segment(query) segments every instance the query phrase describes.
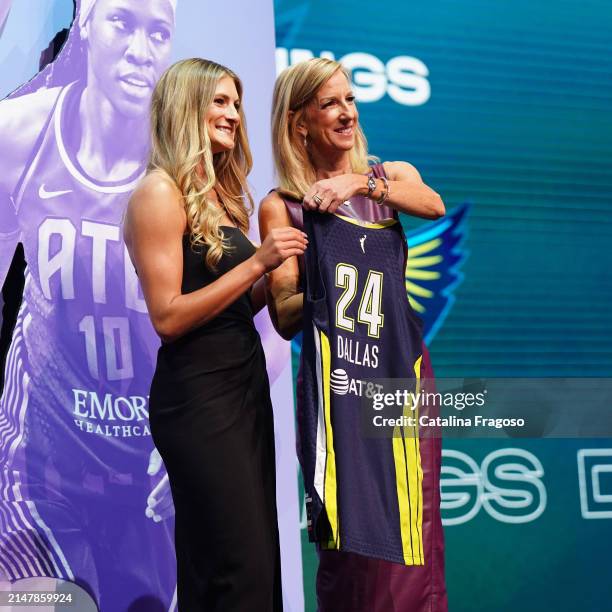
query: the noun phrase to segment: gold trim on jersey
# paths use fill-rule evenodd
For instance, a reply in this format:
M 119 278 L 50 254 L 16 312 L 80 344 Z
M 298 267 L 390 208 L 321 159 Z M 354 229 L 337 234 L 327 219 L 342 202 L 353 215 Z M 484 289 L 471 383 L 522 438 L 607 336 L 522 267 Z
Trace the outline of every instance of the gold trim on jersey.
M 381 229 L 393 226 L 394 225 L 399 222 L 397 219 L 391 218 L 387 219 L 383 219 L 375 223 L 360 220 L 335 213 L 333 215 L 339 219 L 358 226 L 371 229 Z
M 420 457 L 420 450 L 418 432 L 418 407 L 412 412 L 409 405 L 405 405 L 403 411 L 403 417 L 413 417 L 415 425 L 403 427 L 395 426 L 392 439 L 396 476 L 397 495 L 400 519 L 400 528 L 404 561 L 406 565 L 424 565 L 422 530 L 423 493 L 422 488 L 423 475 Z M 416 394 L 420 392 L 422 355 L 414 363 L 414 370 L 416 378 Z
M 338 513 L 337 492 L 336 463 L 333 438 L 333 431 L 331 421 L 331 400 L 330 396 L 331 382 L 330 378 L 331 368 L 331 353 L 329 340 L 325 333 L 319 330 L 321 354 L 323 403 L 326 445 L 326 458 L 324 488 L 324 505 L 331 530 L 330 540 L 327 544 L 329 548 L 340 549 L 340 539 Z
M 326 513 L 330 529 L 328 540 L 320 542 L 322 548 L 339 549 L 340 543 L 337 490 L 336 463 L 333 433 L 331 422 L 331 399 L 330 395 L 331 375 L 331 355 L 329 338 L 313 323 L 313 333 L 315 345 L 316 357 L 317 403 L 317 423 L 316 454 L 314 480 L 314 489 L 321 500 Z M 313 525 L 314 532 L 319 535 L 317 526 Z

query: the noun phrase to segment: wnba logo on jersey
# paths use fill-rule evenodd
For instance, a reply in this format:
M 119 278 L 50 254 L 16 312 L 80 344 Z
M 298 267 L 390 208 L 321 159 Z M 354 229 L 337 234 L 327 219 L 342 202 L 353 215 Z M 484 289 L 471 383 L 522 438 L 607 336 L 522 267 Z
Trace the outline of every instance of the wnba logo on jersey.
M 367 235 L 364 234 L 359 240 L 361 249 L 364 254 L 365 254 L 365 240 L 367 239 Z

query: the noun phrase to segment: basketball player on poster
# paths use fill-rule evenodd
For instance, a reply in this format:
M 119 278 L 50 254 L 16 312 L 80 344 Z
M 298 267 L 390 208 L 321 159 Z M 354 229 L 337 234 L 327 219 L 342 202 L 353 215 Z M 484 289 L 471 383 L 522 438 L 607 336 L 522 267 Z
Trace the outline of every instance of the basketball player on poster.
M 158 456 L 154 451 L 148 426 L 147 397 L 158 345 L 121 234 L 122 215 L 129 195 L 144 171 L 149 144 L 148 109 L 152 88 L 170 60 L 176 0 L 81 0 L 73 29 L 56 61 L 0 105 L 0 140 L 3 171 L 0 175 L 0 279 L 2 283 L 18 242 L 23 243 L 27 265 L 24 295 L 6 362 L 4 391 L 0 403 L 0 576 L 7 581 L 38 577 L 75 581 L 92 595 L 102 611 L 169 609 L 175 586 L 172 534 L 172 503 Z

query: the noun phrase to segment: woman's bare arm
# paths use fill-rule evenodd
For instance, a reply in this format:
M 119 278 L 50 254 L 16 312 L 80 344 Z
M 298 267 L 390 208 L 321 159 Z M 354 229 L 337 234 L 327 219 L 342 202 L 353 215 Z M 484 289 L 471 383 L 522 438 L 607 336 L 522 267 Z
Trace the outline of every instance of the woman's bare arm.
M 385 203 L 389 206 L 407 214 L 428 219 L 435 219 L 445 215 L 445 206 L 440 195 L 424 183 L 417 169 L 407 162 L 397 161 L 395 162 L 385 162 L 384 166 L 389 182 L 389 195 Z M 377 189 L 374 196 L 379 198 L 383 189 Z
M 137 270 L 153 326 L 163 341 L 170 342 L 213 319 L 244 293 L 268 270 L 276 266 L 287 257 L 303 252 L 304 246 L 303 234 L 292 228 L 278 231 L 251 257 L 208 285 L 188 294 L 181 294 L 183 267 L 182 240 L 186 227 L 186 218 L 178 190 L 168 179 L 155 172 L 146 177 L 130 198 L 124 231 L 125 239 L 133 262 Z
M 260 277 L 253 286 L 250 295 L 253 308 L 254 314 L 257 314 L 262 308 L 266 306 L 265 276 Z
M 277 268 L 269 273 L 266 278 L 266 295 L 270 317 L 276 330 L 284 339 L 289 340 L 301 329 L 302 323 L 303 294 L 300 289 L 300 277 L 297 256 L 291 256 Z M 259 208 L 259 224 L 260 234 L 263 240 L 273 229 L 291 226 L 291 220 L 288 214 L 284 203 L 277 193 L 272 192 L 263 199 Z
M 399 211 L 413 216 L 431 219 L 437 219 L 445 214 L 445 207 L 441 196 L 423 182 L 419 173 L 412 165 L 406 162 L 384 162 L 384 168 L 388 179 L 389 191 L 385 204 Z M 343 202 L 356 195 L 368 196 L 368 175 L 348 173 L 316 181 L 304 196 L 303 203 L 305 208 L 325 212 L 334 213 Z M 375 200 L 380 199 L 384 192 L 384 182 L 380 179 L 376 179 L 376 188 L 370 196 Z M 320 203 L 314 199 L 315 195 L 320 199 Z

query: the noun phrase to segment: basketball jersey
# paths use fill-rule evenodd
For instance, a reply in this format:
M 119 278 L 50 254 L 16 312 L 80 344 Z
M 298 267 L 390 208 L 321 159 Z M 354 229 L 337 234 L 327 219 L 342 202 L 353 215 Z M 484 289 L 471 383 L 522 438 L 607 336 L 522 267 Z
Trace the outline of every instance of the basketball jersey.
M 143 166 L 128 181 L 102 182 L 93 179 L 81 168 L 69 143 L 80 140 L 73 136 L 81 90 L 74 83 L 59 90 L 57 99 L 13 197 L 27 264 L 23 300 L 7 358 L 4 392 L 0 404 L 0 418 L 5 424 L 0 447 L 12 455 L 25 445 L 33 469 L 32 453 L 53 455 L 57 469 L 80 463 L 94 470 L 145 474 L 149 454 L 153 448 L 148 421 L 148 393 L 159 341 L 152 328 L 136 274 L 123 241 L 121 224 L 129 196 L 142 176 Z M 1 456 L 2 463 L 10 463 L 13 456 Z
M 385 436 L 370 436 L 363 428 L 361 400 L 365 394 L 372 396 L 372 379 L 400 379 L 418 390 L 422 353 L 422 323 L 411 309 L 404 284 L 405 240 L 399 221 L 392 219 L 371 223 L 336 215 L 304 212 L 304 227 L 309 239 L 305 257 L 302 406 L 300 440 L 310 538 L 325 548 L 344 550 L 408 565 L 424 565 L 422 530 L 422 472 L 417 428 L 397 427 Z

